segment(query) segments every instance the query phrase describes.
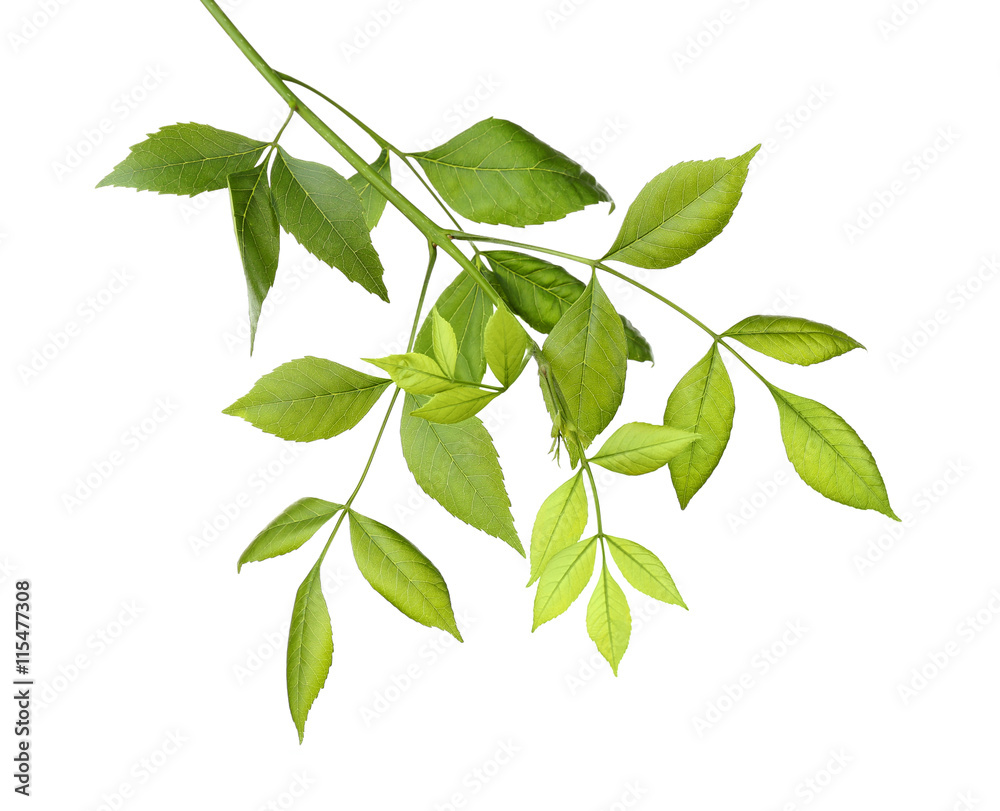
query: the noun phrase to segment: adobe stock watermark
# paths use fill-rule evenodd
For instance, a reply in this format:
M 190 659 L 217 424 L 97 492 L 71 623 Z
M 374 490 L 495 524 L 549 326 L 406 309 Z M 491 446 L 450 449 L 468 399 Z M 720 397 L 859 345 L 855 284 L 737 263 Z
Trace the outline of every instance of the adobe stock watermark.
M 286 811 L 295 806 L 300 799 L 317 783 L 316 779 L 303 772 L 293 772 L 286 787 L 267 801 L 258 807 L 258 811 Z
M 603 121 L 601 129 L 588 141 L 578 147 L 570 153 L 570 157 L 585 168 L 590 168 L 597 162 L 600 157 L 606 153 L 610 145 L 618 141 L 628 129 L 628 125 L 618 116 L 606 116 Z
M 96 806 L 91 806 L 97 811 L 121 811 L 124 805 L 137 796 L 139 789 L 146 785 L 166 767 L 190 742 L 190 738 L 179 731 L 169 731 L 151 751 L 136 760 L 129 769 L 127 778 L 119 782 L 111 791 L 103 793 Z
M 346 63 L 350 63 L 359 56 L 386 30 L 403 11 L 403 2 L 399 0 L 389 0 L 384 5 L 370 11 L 362 22 L 354 26 L 348 38 L 341 42 L 340 49 Z
M 551 30 L 555 30 L 560 27 L 576 14 L 578 10 L 589 2 L 589 0 L 559 0 L 559 2 L 550 6 L 545 12 L 544 17 Z
M 32 707 L 35 712 L 39 713 L 51 707 L 112 647 L 118 643 L 125 633 L 146 610 L 134 600 L 126 600 L 120 604 L 113 617 L 99 627 L 84 640 L 84 648 L 71 658 L 58 666 L 56 674 L 44 681 L 39 682 L 35 688 Z
M 473 117 L 478 118 L 483 107 L 498 91 L 502 87 L 502 83 L 492 72 L 478 75 L 475 85 L 442 111 L 442 124 L 434 128 L 424 137 L 417 139 L 418 151 L 426 151 L 444 142 L 454 134 L 468 126 Z
M 625 811 L 636 808 L 645 797 L 647 793 L 646 789 L 641 786 L 638 781 L 628 781 L 624 786 L 617 799 L 609 805 L 603 805 L 599 807 L 602 811 Z
M 947 641 L 925 655 L 896 686 L 897 696 L 905 707 L 939 679 L 946 670 L 953 665 L 954 661 L 988 630 L 993 626 L 1000 614 L 1000 588 L 993 588 L 981 606 L 966 615 L 957 623 L 953 634 Z
M 956 131 L 952 125 L 939 128 L 931 141 L 921 150 L 908 157 L 903 163 L 897 176 L 887 184 L 874 192 L 866 203 L 858 207 L 856 214 L 842 225 L 844 234 L 849 244 L 853 245 L 873 228 L 901 199 L 912 191 L 913 187 L 931 171 L 947 153 L 954 149 L 962 135 Z
M 447 801 L 433 804 L 434 811 L 457 811 L 466 807 L 471 799 L 483 792 L 517 757 L 521 751 L 521 746 L 510 739 L 498 741 L 495 751 L 476 766 L 463 775 L 456 789 L 449 793 Z
M 712 16 L 703 20 L 698 29 L 690 34 L 682 45 L 673 51 L 672 58 L 675 68 L 682 73 L 689 68 L 709 50 L 737 23 L 754 4 L 754 0 L 733 0 Z
M 217 503 L 215 513 L 203 521 L 198 531 L 190 534 L 188 538 L 189 549 L 197 556 L 214 545 L 230 527 L 238 521 L 254 504 L 256 499 L 284 474 L 291 465 L 304 453 L 304 449 L 291 443 L 286 443 L 278 453 L 268 461 L 257 467 L 247 478 L 244 486 L 235 496 Z
M 731 681 L 724 684 L 719 694 L 708 702 L 703 713 L 693 717 L 692 722 L 694 730 L 700 738 L 716 726 L 779 664 L 797 647 L 809 630 L 800 620 L 787 622 L 784 629 L 776 639 L 758 649 L 751 657 L 747 667 Z
M 816 801 L 844 772 L 855 759 L 854 755 L 841 747 L 828 752 L 822 765 L 815 770 L 807 777 L 797 783 L 792 790 L 791 799 L 776 807 L 776 811 L 798 811 Z
M 157 65 L 147 67 L 142 77 L 113 100 L 109 108 L 96 122 L 80 131 L 73 142 L 68 146 L 62 158 L 52 162 L 51 167 L 56 180 L 60 182 L 80 168 L 91 155 L 101 146 L 120 124 L 131 116 L 163 83 L 169 74 L 161 67 Z
M 45 31 L 72 0 L 39 0 L 28 14 L 22 15 L 14 28 L 8 32 L 8 42 L 14 54 L 18 53 Z
M 776 120 L 771 133 L 762 139 L 760 149 L 749 167 L 748 178 L 752 178 L 790 141 L 807 126 L 824 107 L 833 99 L 834 95 L 825 82 L 812 84 L 799 102 L 790 108 Z
M 413 659 L 390 677 L 383 687 L 376 690 L 370 703 L 363 705 L 359 708 L 360 716 L 367 728 L 387 715 L 412 690 L 428 671 L 436 665 L 461 643 L 446 631 L 435 631 L 428 640 L 419 646 Z M 462 630 L 475 626 L 477 619 L 466 612 L 461 614 L 455 619 Z
M 48 331 L 44 340 L 33 348 L 28 356 L 17 365 L 16 372 L 23 385 L 27 386 L 34 381 L 79 340 L 89 326 L 105 313 L 135 279 L 131 272 L 125 269 L 115 269 L 101 288 L 86 297 L 77 304 L 71 317 L 55 328 Z
M 119 435 L 118 444 L 105 454 L 92 462 L 86 472 L 77 477 L 69 489 L 63 492 L 61 500 L 68 514 L 72 514 L 89 500 L 140 450 L 145 447 L 147 443 L 178 410 L 178 405 L 168 397 L 160 397 L 155 400 L 153 408 L 142 418 L 132 423 Z
M 749 495 L 743 497 L 737 506 L 729 510 L 726 516 L 726 522 L 732 534 L 736 535 L 744 529 L 766 509 L 794 477 L 789 469 L 779 469 L 769 478 L 757 481 L 755 488 Z
M 963 312 L 968 305 L 993 281 L 1000 269 L 1000 260 L 996 254 L 981 257 L 976 268 L 961 281 L 949 289 L 938 306 L 930 313 L 917 321 L 916 327 L 906 334 L 895 349 L 887 353 L 887 359 L 893 372 L 897 372 L 910 363 L 953 322 L 954 317 Z
M 900 522 L 891 522 L 882 533 L 869 539 L 863 550 L 858 551 L 851 560 L 857 574 L 863 576 L 880 563 L 910 535 L 923 516 L 928 514 L 972 471 L 968 465 L 960 460 L 954 460 L 949 462 L 945 470 L 929 484 L 921 488 L 911 499 L 912 510 L 901 511 L 899 514 Z
M 883 40 L 887 41 L 902 30 L 927 5 L 930 0 L 904 0 L 893 3 L 889 11 L 877 20 L 877 28 Z

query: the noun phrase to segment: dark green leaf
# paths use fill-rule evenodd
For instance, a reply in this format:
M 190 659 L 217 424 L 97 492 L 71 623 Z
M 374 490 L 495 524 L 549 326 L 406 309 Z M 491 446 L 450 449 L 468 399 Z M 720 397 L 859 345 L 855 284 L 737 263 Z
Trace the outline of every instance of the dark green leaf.
M 250 347 L 252 353 L 256 330 L 263 302 L 275 279 L 279 254 L 279 229 L 276 212 L 272 204 L 265 162 L 258 167 L 229 175 L 228 181 L 234 225 L 246 281 L 249 301 Z
M 706 482 L 719 463 L 730 437 L 735 410 L 735 402 L 733 388 L 717 345 L 713 344 L 708 353 L 683 376 L 669 397 L 664 416 L 664 424 L 699 435 L 699 440 L 669 461 L 671 475 L 681 508 L 685 509 L 691 499 Z
M 245 563 L 264 560 L 286 554 L 297 549 L 312 537 L 320 527 L 332 518 L 344 506 L 320 499 L 308 497 L 297 501 L 287 508 L 258 534 L 241 555 L 238 564 L 238 573 Z
M 447 631 L 461 642 L 462 638 L 456 623 L 447 586 L 442 575 L 430 560 L 408 540 L 392 529 L 374 520 L 350 510 L 348 514 L 353 552 L 361 573 L 377 592 L 404 614 L 419 623 Z
M 783 362 L 806 366 L 828 360 L 863 346 L 852 338 L 831 326 L 796 317 L 755 315 L 746 318 L 725 332 L 723 337 L 732 337 L 750 348 Z
M 279 146 L 271 169 L 271 182 L 279 220 L 283 228 L 294 236 L 299 243 L 324 262 L 339 269 L 352 281 L 358 282 L 367 290 L 388 302 L 388 295 L 382 279 L 383 267 L 371 241 L 362 202 L 353 186 L 332 168 L 316 163 L 294 159 Z
M 491 118 L 479 122 L 442 145 L 428 151 L 412 154 L 420 163 L 432 184 L 450 206 L 463 216 L 476 222 L 520 226 L 557 220 L 590 204 L 602 201 L 612 202 L 610 196 L 584 168 L 511 121 Z
M 758 150 L 759 145 L 738 158 L 687 162 L 673 166 L 651 180 L 642 190 L 629 208 L 618 236 L 604 259 L 621 261 L 634 266 L 650 269 L 671 267 L 686 259 L 717 236 L 728 223 L 741 196 L 750 161 Z
M 308 356 L 284 364 L 260 379 L 248 393 L 224 410 L 225 414 L 241 417 L 263 431 L 294 441 L 307 441 L 330 438 L 355 426 L 367 413 L 390 384 L 389 380 L 370 376 L 328 360 Z
M 317 563 L 300 586 L 296 594 L 288 640 L 286 676 L 290 711 L 298 732 L 300 744 L 303 740 L 305 722 L 313 702 L 324 685 L 332 662 L 333 645 L 330 618 L 322 591 L 319 562 Z
M 148 136 L 146 140 L 131 147 L 129 156 L 115 167 L 98 185 L 126 187 L 172 194 L 192 196 L 203 192 L 225 188 L 229 174 L 250 170 L 257 162 L 269 144 L 234 133 L 195 123 L 168 125 Z
M 379 192 L 375 191 L 371 184 L 361 174 L 355 174 L 348 178 L 348 181 L 358 194 L 364 210 L 364 220 L 369 231 L 375 228 L 379 221 L 386 205 L 386 199 Z M 391 173 L 388 150 L 383 149 L 378 158 L 369 166 L 388 182 L 391 182 Z

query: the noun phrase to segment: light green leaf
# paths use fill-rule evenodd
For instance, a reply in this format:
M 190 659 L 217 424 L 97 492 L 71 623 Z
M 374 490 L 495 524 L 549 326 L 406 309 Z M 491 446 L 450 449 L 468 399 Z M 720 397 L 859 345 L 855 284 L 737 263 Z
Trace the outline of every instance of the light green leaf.
M 271 201 L 270 188 L 268 183 L 266 163 L 262 163 L 259 167 L 229 175 L 228 181 L 234 225 L 246 281 L 249 301 L 250 349 L 252 354 L 256 330 L 263 302 L 275 279 L 279 254 L 279 229 L 276 212 Z
M 435 394 L 453 388 L 457 385 L 432 357 L 411 351 L 410 353 L 391 355 L 381 358 L 364 360 L 384 370 L 397 386 L 412 394 Z
M 305 722 L 313 702 L 324 685 L 332 662 L 333 645 L 331 624 L 327 606 L 322 591 L 319 561 L 298 588 L 294 604 L 288 640 L 286 674 L 290 711 L 298 732 L 300 744 L 303 740 Z
M 646 185 L 629 208 L 618 236 L 604 259 L 621 261 L 634 266 L 650 269 L 670 267 L 689 257 L 717 236 L 728 223 L 741 196 L 750 161 L 759 149 L 759 145 L 738 158 L 687 162 L 675 165 L 657 176 Z
M 892 510 L 884 483 L 872 454 L 857 434 L 839 415 L 820 403 L 788 392 L 771 385 L 770 390 L 778 406 L 782 438 L 790 461 L 801 478 L 811 487 L 831 500 L 860 509 L 873 509 L 895 520 L 900 520 Z
M 458 346 L 455 332 L 449 321 L 439 314 L 434 308 L 431 313 L 432 323 L 432 341 L 434 356 L 444 372 L 451 378 L 455 376 L 458 353 Z
M 452 425 L 433 423 L 410 414 L 423 402 L 408 394 L 405 399 L 400 429 L 404 458 L 418 485 L 449 512 L 466 523 L 506 542 L 524 556 L 524 551 L 514 528 L 509 499 L 504 486 L 503 475 L 492 439 L 482 422 L 476 416 Z
M 447 586 L 442 575 L 432 562 L 409 541 L 394 530 L 350 509 L 348 514 L 353 552 L 361 573 L 374 589 L 406 616 L 426 626 L 441 628 L 462 641 L 455 619 Z
M 531 570 L 528 587 L 535 582 L 553 556 L 580 540 L 588 519 L 588 504 L 581 470 L 547 497 L 537 512 L 531 536 L 530 551 Z
M 586 285 L 561 267 L 545 260 L 512 251 L 490 251 L 483 253 L 493 271 L 492 282 L 512 310 L 534 329 L 543 333 L 549 333 L 562 316 L 585 290 Z M 628 359 L 640 362 L 653 360 L 652 350 L 648 342 L 627 318 L 622 316 L 628 350 Z
M 147 140 L 132 146 L 129 155 L 98 183 L 98 187 L 109 186 L 126 187 L 172 194 L 192 196 L 203 192 L 225 188 L 229 174 L 251 170 L 269 144 L 234 133 L 195 123 L 168 125 L 148 136 Z
M 691 499 L 706 482 L 719 463 L 730 437 L 735 410 L 735 402 L 732 384 L 717 345 L 713 344 L 707 354 L 681 378 L 668 399 L 664 415 L 664 424 L 699 435 L 699 440 L 669 461 L 673 484 L 681 507 L 685 509 Z
M 656 555 L 641 545 L 621 538 L 606 536 L 608 541 L 613 559 L 627 581 L 631 585 L 639 591 L 657 600 L 687 608 L 669 573 Z
M 355 426 L 368 412 L 388 386 L 390 381 L 361 373 L 329 360 L 309 356 L 283 364 L 258 380 L 249 392 L 225 409 L 223 413 L 243 418 L 261 430 L 291 441 L 310 441 L 333 437 Z
M 437 423 L 448 424 L 457 423 L 474 416 L 500 393 L 466 386 L 462 386 L 445 391 L 435 395 L 426 403 L 412 412 L 412 415 Z
M 597 584 L 588 605 L 587 616 L 587 624 L 588 634 L 595 643 L 599 651 L 609 663 L 616 677 L 619 664 L 629 643 L 631 632 L 631 616 L 626 597 L 620 586 L 612 577 L 606 565 L 602 563 L 602 569 Z
M 541 572 L 535 596 L 533 613 L 534 617 L 532 631 L 536 630 L 539 626 L 564 612 L 582 592 L 593 574 L 598 540 L 595 536 L 585 540 L 579 541 L 555 554 Z
M 332 518 L 344 506 L 320 499 L 308 497 L 297 501 L 287 508 L 258 534 L 241 555 L 238 562 L 238 573 L 245 563 L 264 560 L 286 554 L 297 549 L 314 536 L 320 527 Z
M 478 383 L 482 381 L 486 367 L 484 352 L 484 335 L 486 325 L 493 311 L 493 305 L 479 286 L 467 273 L 460 272 L 439 297 L 434 308 L 441 316 L 448 320 L 455 332 L 458 344 L 458 358 L 456 366 L 456 378 L 467 382 Z M 432 350 L 432 320 L 428 315 L 417 336 L 414 346 L 415 351 L 426 354 Z
M 374 230 L 382 215 L 387 201 L 359 172 L 346 179 L 358 194 L 363 207 L 365 224 L 369 231 Z M 388 150 L 383 149 L 377 159 L 369 166 L 388 182 L 391 182 L 391 173 Z
M 410 154 L 420 162 L 432 184 L 450 206 L 463 216 L 476 222 L 520 226 L 557 220 L 590 204 L 602 201 L 612 202 L 610 196 L 584 168 L 511 121 L 491 118 L 473 125 L 444 144 L 425 152 Z
M 619 427 L 606 441 L 598 452 L 590 461 L 614 472 L 626 475 L 640 475 L 657 470 L 687 448 L 698 439 L 698 435 L 667 426 L 660 426 L 642 422 L 632 422 Z
M 831 326 L 796 317 L 755 315 L 748 317 L 726 331 L 722 336 L 734 338 L 750 348 L 781 361 L 805 366 L 825 361 L 855 349 L 864 347 L 852 338 Z
M 610 423 L 622 402 L 626 370 L 626 343 L 621 319 L 601 287 L 595 273 L 585 291 L 554 327 L 544 343 L 543 352 L 567 407 L 567 412 L 563 416 L 571 421 L 585 448 Z
M 485 335 L 485 352 L 488 365 L 502 386 L 507 387 L 515 381 L 524 367 L 525 355 L 529 347 L 528 336 L 515 317 L 505 309 L 498 309 L 487 323 Z
M 282 227 L 310 252 L 326 263 L 341 270 L 347 278 L 362 285 L 366 289 L 388 302 L 388 295 L 382 279 L 383 267 L 373 246 L 365 220 L 365 211 L 357 192 L 350 183 L 330 167 L 293 158 L 279 146 L 270 172 L 275 204 Z

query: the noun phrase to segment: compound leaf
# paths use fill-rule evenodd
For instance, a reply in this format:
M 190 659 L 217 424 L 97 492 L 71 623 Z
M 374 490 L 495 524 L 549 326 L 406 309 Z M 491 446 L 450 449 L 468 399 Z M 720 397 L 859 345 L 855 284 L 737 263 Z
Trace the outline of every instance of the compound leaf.
M 602 564 L 602 569 L 596 586 L 588 605 L 587 616 L 587 624 L 588 634 L 595 643 L 599 651 L 610 664 L 615 675 L 621 660 L 629 643 L 631 632 L 631 616 L 625 593 L 611 575 L 606 564 Z
M 258 380 L 250 391 L 224 410 L 225 414 L 241 417 L 259 429 L 290 441 L 310 441 L 333 437 L 355 426 L 367 413 L 390 384 L 385 378 L 376 378 L 325 359 L 308 356 L 284 364 Z
M 475 124 L 447 142 L 428 151 L 412 154 L 420 163 L 432 184 L 450 206 L 461 215 L 476 222 L 520 226 L 557 220 L 590 204 L 603 201 L 612 202 L 610 196 L 582 166 L 546 144 L 529 132 L 509 121 L 491 118 Z
M 895 520 L 900 520 L 892 510 L 884 483 L 872 454 L 857 434 L 840 416 L 824 405 L 769 385 L 779 411 L 781 432 L 788 457 L 800 477 L 811 487 L 831 500 L 860 509 L 873 509 Z
M 588 504 L 581 470 L 547 497 L 539 509 L 533 527 L 530 545 L 530 578 L 527 585 L 533 585 L 554 555 L 580 540 L 588 519 Z
M 619 569 L 629 584 L 641 592 L 657 600 L 688 609 L 666 568 L 655 554 L 641 545 L 628 540 L 611 536 L 607 536 L 612 556 Z
M 358 193 L 350 183 L 332 168 L 316 163 L 293 158 L 279 146 L 271 170 L 271 183 L 280 225 L 311 253 L 324 262 L 342 271 L 347 278 L 362 285 L 366 289 L 388 302 L 388 295 L 382 279 L 383 267 L 373 246 L 365 218 L 365 211 Z
M 251 170 L 269 144 L 242 135 L 195 123 L 167 125 L 149 136 L 146 140 L 130 147 L 130 154 L 98 183 L 98 187 L 109 186 L 126 187 L 163 193 L 193 196 L 203 192 L 225 188 L 230 174 Z
M 516 533 L 497 453 L 489 433 L 478 417 L 472 417 L 456 424 L 439 424 L 411 415 L 424 401 L 408 394 L 405 399 L 400 428 L 403 455 L 418 485 L 449 512 L 466 523 L 504 541 L 524 556 L 524 551 Z
M 592 576 L 596 557 L 597 539 L 595 535 L 587 540 L 579 541 L 555 554 L 541 572 L 534 600 L 534 617 L 532 631 L 536 630 L 539 626 L 564 612 L 580 595 Z
M 828 325 L 796 317 L 755 315 L 742 320 L 724 333 L 723 337 L 732 337 L 750 348 L 783 362 L 806 366 L 828 360 L 863 346 L 848 335 Z
M 331 519 L 344 506 L 316 498 L 307 497 L 294 502 L 272 521 L 257 535 L 240 556 L 238 563 L 238 573 L 245 563 L 264 560 L 286 554 L 299 548 L 315 534 L 321 526 Z
M 698 435 L 663 425 L 654 425 L 642 422 L 632 422 L 621 426 L 609 437 L 590 461 L 614 472 L 626 475 L 640 475 L 657 470 L 686 449 L 698 439 Z
M 565 401 L 567 416 L 585 448 L 611 422 L 621 403 L 624 391 L 626 368 L 626 342 L 621 319 L 601 287 L 595 273 L 586 289 L 555 326 L 544 343 L 543 353 Z
M 358 172 L 347 179 L 358 194 L 362 204 L 365 224 L 369 231 L 374 229 L 382 216 L 387 201 L 380 193 L 376 191 L 366 178 Z M 391 173 L 388 150 L 383 149 L 375 162 L 371 163 L 370 167 L 388 182 L 391 182 Z
M 301 743 L 304 737 L 304 726 L 312 704 L 325 683 L 332 661 L 333 644 L 330 617 L 322 591 L 319 562 L 318 561 L 297 590 L 288 637 L 286 677 L 290 710 Z
M 441 573 L 419 549 L 396 531 L 350 509 L 348 514 L 353 552 L 361 573 L 374 589 L 406 616 L 426 626 L 440 628 L 462 641 L 455 619 L 447 586 Z
M 719 463 L 730 438 L 735 410 L 735 402 L 732 384 L 717 345 L 713 344 L 709 352 L 683 376 L 669 396 L 664 415 L 664 424 L 699 435 L 699 439 L 669 461 L 672 480 L 681 508 L 685 509 L 691 499 L 706 482 Z
M 717 236 L 728 223 L 741 196 L 750 161 L 759 149 L 759 145 L 738 158 L 687 162 L 675 165 L 658 175 L 643 188 L 628 210 L 618 236 L 604 258 L 647 269 L 666 268 L 677 264 L 690 256 Z
M 266 162 L 258 167 L 229 175 L 228 182 L 234 226 L 248 291 L 250 332 L 250 349 L 252 354 L 256 330 L 263 302 L 275 279 L 279 254 L 279 227 L 268 184 Z

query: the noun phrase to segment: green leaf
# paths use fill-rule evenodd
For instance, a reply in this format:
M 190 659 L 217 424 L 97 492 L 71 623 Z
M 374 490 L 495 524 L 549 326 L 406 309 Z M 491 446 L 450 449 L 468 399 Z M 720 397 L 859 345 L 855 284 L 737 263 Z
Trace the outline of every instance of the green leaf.
M 333 437 L 353 427 L 365 416 L 388 386 L 389 380 L 370 376 L 328 360 L 308 356 L 284 364 L 260 378 L 249 392 L 225 409 L 223 413 L 243 418 L 259 429 L 290 441 L 310 441 Z
M 837 414 L 822 404 L 769 385 L 770 390 L 778 406 L 782 438 L 790 461 L 801 478 L 811 487 L 831 500 L 860 509 L 873 509 L 895 520 L 900 520 L 892 510 L 884 483 L 872 454 L 854 430 Z
M 656 555 L 644 547 L 631 541 L 606 535 L 613 559 L 628 583 L 641 592 L 663 602 L 687 608 L 669 573 Z
M 412 415 L 437 423 L 450 424 L 461 422 L 475 415 L 498 396 L 499 392 L 487 391 L 472 387 L 463 386 L 445 391 L 435 395 L 426 403 L 412 412 Z
M 126 187 L 172 194 L 193 196 L 202 192 L 226 188 L 228 175 L 252 169 L 269 144 L 234 133 L 195 123 L 168 125 L 151 134 L 144 141 L 130 147 L 130 154 L 99 182 L 97 187 L 110 186 Z
M 524 551 L 514 528 L 509 499 L 504 486 L 503 475 L 492 439 L 481 421 L 474 417 L 452 425 L 433 423 L 410 414 L 421 404 L 416 397 L 406 395 L 400 429 L 404 458 L 418 485 L 454 516 L 476 528 L 503 540 L 524 556 Z
M 485 335 L 485 352 L 488 365 L 503 387 L 507 387 L 515 381 L 524 367 L 525 355 L 529 347 L 528 336 L 515 317 L 505 309 L 498 309 L 487 323 Z
M 360 173 L 356 173 L 347 179 L 360 198 L 364 212 L 364 221 L 369 231 L 374 229 L 382 216 L 387 201 Z M 383 149 L 377 159 L 369 165 L 373 170 L 388 182 L 391 182 L 391 173 L 388 150 Z
M 587 616 L 587 627 L 589 636 L 595 643 L 599 651 L 609 663 L 616 677 L 619 664 L 629 643 L 631 632 L 631 616 L 626 597 L 620 586 L 612 577 L 606 565 L 602 563 L 602 569 L 597 584 L 588 605 Z
M 734 338 L 750 348 L 781 361 L 805 366 L 825 361 L 855 349 L 864 347 L 848 335 L 830 326 L 801 318 L 782 316 L 754 315 L 741 321 L 725 332 L 722 336 Z
M 271 201 L 270 188 L 268 183 L 266 162 L 258 167 L 229 175 L 228 181 L 234 225 L 248 291 L 250 331 L 250 349 L 252 354 L 256 330 L 263 302 L 275 279 L 279 254 L 279 229 L 276 212 Z
M 595 273 L 585 291 L 554 327 L 544 343 L 543 351 L 567 407 L 566 417 L 570 419 L 585 448 L 612 420 L 622 401 L 626 370 L 626 343 L 621 320 L 599 283 Z
M 315 534 L 321 526 L 331 519 L 344 506 L 320 499 L 308 497 L 299 500 L 288 507 L 259 533 L 243 552 L 238 561 L 238 573 L 245 563 L 264 560 L 289 553 L 299 548 Z
M 310 252 L 324 262 L 342 271 L 347 278 L 362 285 L 366 289 L 388 302 L 388 295 L 382 279 L 383 267 L 371 241 L 362 202 L 353 186 L 332 168 L 316 163 L 295 159 L 278 146 L 271 173 L 274 200 L 281 226 Z
M 681 508 L 685 509 L 691 499 L 707 481 L 719 463 L 730 438 L 735 410 L 735 402 L 732 384 L 717 345 L 713 344 L 708 353 L 685 374 L 669 396 L 664 415 L 664 424 L 699 435 L 699 440 L 669 461 L 671 477 Z
M 632 422 L 619 427 L 605 442 L 597 454 L 591 457 L 590 461 L 614 472 L 626 475 L 640 475 L 657 470 L 686 449 L 697 439 L 698 435 L 667 426 L 654 425 L 642 422 Z
M 462 638 L 456 623 L 447 586 L 441 573 L 427 557 L 408 540 L 394 530 L 350 509 L 348 514 L 353 552 L 361 573 L 374 589 L 406 616 L 424 625 L 445 630 L 462 642 Z
M 553 556 L 580 540 L 588 519 L 588 504 L 583 481 L 582 470 L 547 497 L 537 513 L 532 532 L 530 546 L 531 571 L 528 587 L 535 582 Z
M 397 386 L 412 394 L 435 394 L 453 388 L 457 385 L 446 373 L 434 359 L 421 353 L 411 352 L 410 353 L 391 355 L 376 359 L 363 359 L 385 371 Z
M 332 662 L 333 643 L 330 616 L 322 591 L 319 562 L 318 561 L 297 590 L 288 637 L 286 677 L 290 711 L 298 732 L 300 744 L 303 740 L 305 722 L 313 702 L 324 685 Z
M 592 576 L 596 557 L 597 536 L 580 541 L 556 553 L 541 572 L 535 596 L 533 613 L 534 617 L 532 631 L 536 630 L 539 626 L 564 612 L 582 592 Z
M 432 321 L 432 341 L 434 356 L 445 373 L 453 379 L 455 375 L 458 352 L 456 334 L 449 321 L 439 314 L 434 308 L 431 313 Z
M 759 149 L 759 145 L 738 158 L 687 162 L 675 165 L 658 175 L 643 188 L 627 212 L 619 234 L 604 259 L 621 261 L 634 266 L 650 269 L 671 267 L 686 259 L 717 236 L 728 223 L 741 196 L 750 161 Z
M 493 305 L 479 286 L 467 273 L 460 272 L 439 297 L 434 309 L 450 323 L 455 332 L 458 344 L 458 358 L 456 366 L 456 378 L 473 383 L 481 382 L 485 372 L 484 339 L 485 327 L 493 311 Z M 426 354 L 432 350 L 432 320 L 428 315 L 417 336 L 414 346 L 415 351 Z
M 586 288 L 585 284 L 561 267 L 545 260 L 512 251 L 491 251 L 483 253 L 490 265 L 497 288 L 512 310 L 534 329 L 543 333 L 549 333 L 562 316 L 579 298 Z M 626 318 L 622 316 L 628 348 L 628 359 L 640 362 L 653 360 L 652 350 L 648 342 Z
M 432 184 L 448 204 L 461 215 L 476 222 L 520 226 L 557 220 L 590 204 L 603 201 L 612 202 L 610 196 L 583 167 L 512 122 L 491 118 L 477 123 L 445 143 L 426 152 L 410 154 L 420 162 Z

